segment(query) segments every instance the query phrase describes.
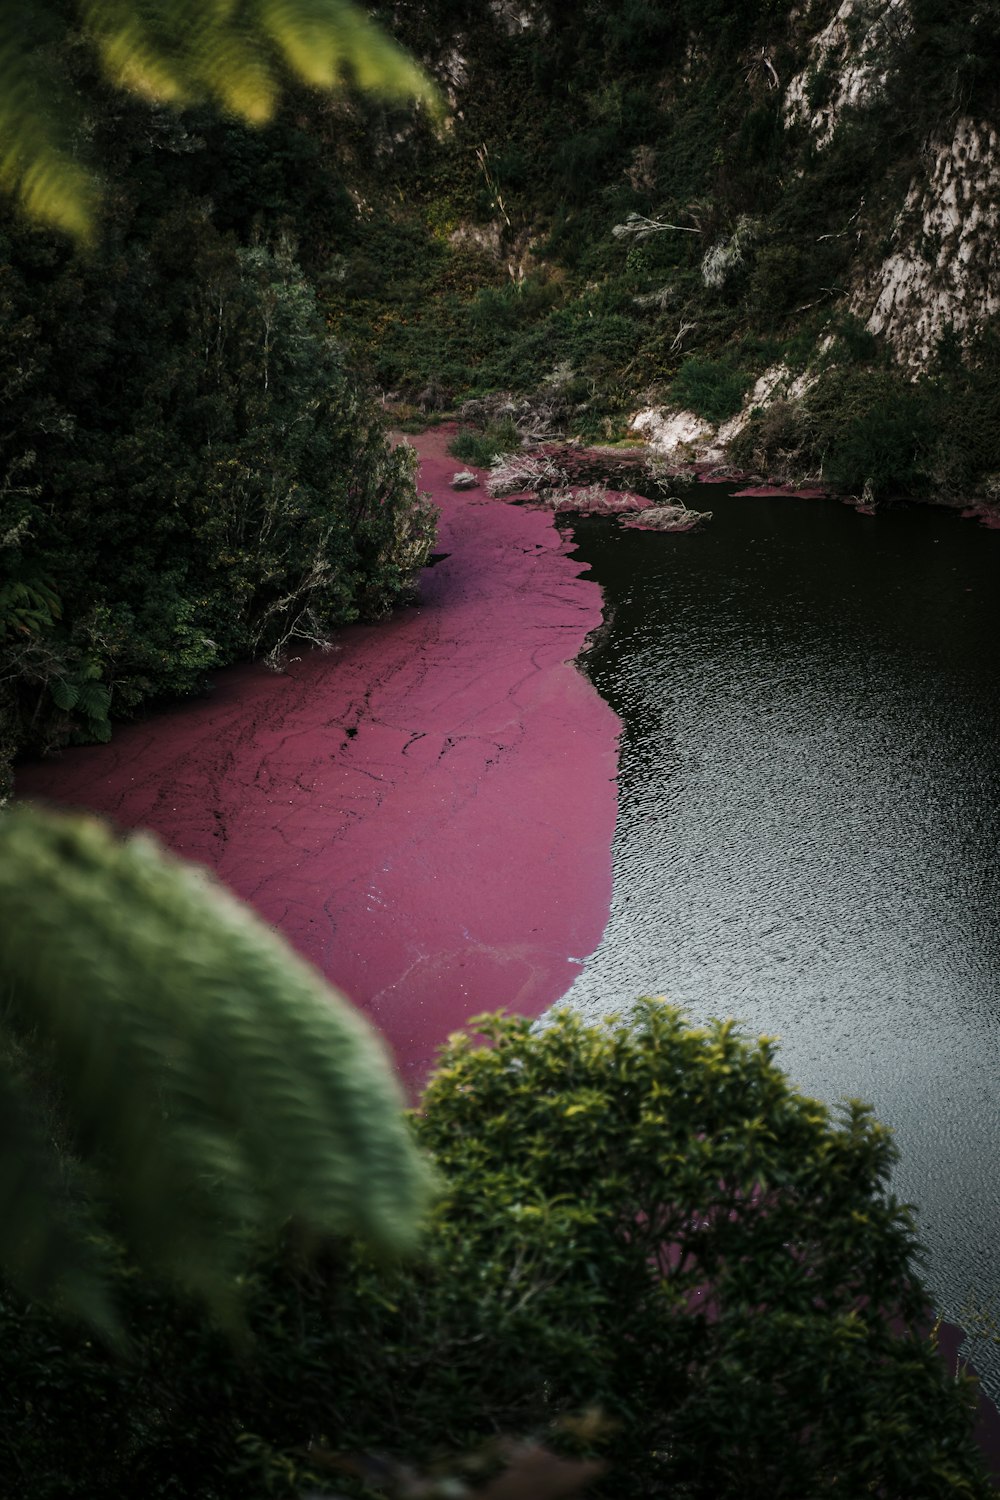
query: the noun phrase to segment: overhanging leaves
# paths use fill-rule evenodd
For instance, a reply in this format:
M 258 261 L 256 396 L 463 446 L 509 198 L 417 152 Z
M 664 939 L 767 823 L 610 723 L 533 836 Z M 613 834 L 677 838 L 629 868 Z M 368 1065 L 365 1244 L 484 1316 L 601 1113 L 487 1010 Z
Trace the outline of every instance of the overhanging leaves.
M 84 39 L 95 51 L 110 82 L 161 104 L 188 105 L 207 101 L 257 126 L 271 120 L 289 73 L 315 88 L 333 89 L 350 81 L 376 96 L 439 108 L 438 91 L 416 63 L 351 0 L 125 0 L 78 0 L 77 9 Z M 73 144 L 82 135 L 79 107 L 60 99 L 52 71 L 54 54 L 63 35 L 63 7 L 55 0 L 40 0 L 34 4 L 11 4 L 0 7 L 0 188 L 17 197 L 31 220 L 65 231 L 84 243 L 94 237 L 99 192 L 95 177 Z
M 233 1301 L 234 1278 L 251 1237 L 273 1233 L 290 1217 L 312 1237 L 356 1232 L 385 1252 L 412 1245 L 431 1182 L 401 1115 L 401 1096 L 379 1042 L 360 1017 L 277 937 L 203 872 L 172 859 L 146 835 L 118 841 L 102 823 L 22 808 L 0 819 L 0 970 L 12 989 L 10 1015 L 19 1037 L 42 1056 L 58 1085 L 74 1151 L 90 1165 L 114 1210 L 114 1228 L 137 1257 L 226 1314 Z M 82 1249 L 59 1196 L 43 1185 L 53 1175 L 4 1164 L 0 1179 L 0 1217 L 9 1267 L 26 1284 L 62 1294 L 79 1311 L 91 1313 L 94 1292 L 81 1278 Z M 40 1160 L 48 1149 L 14 1085 L 2 1097 L 8 1127 L 3 1150 L 20 1162 Z

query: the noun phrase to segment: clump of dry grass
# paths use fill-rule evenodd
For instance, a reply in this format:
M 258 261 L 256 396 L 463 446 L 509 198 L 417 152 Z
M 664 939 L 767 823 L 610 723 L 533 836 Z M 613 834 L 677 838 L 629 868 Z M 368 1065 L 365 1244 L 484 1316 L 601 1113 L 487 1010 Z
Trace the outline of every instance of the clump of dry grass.
M 671 502 L 651 507 L 636 514 L 621 517 L 620 523 L 623 527 L 636 529 L 677 532 L 690 531 L 712 519 L 712 512 L 698 512 L 686 506 L 680 500 Z
M 569 477 L 566 471 L 549 455 L 542 453 L 514 453 L 497 456 L 486 482 L 486 488 L 492 496 L 497 497 L 524 492 L 538 492 L 565 488 Z

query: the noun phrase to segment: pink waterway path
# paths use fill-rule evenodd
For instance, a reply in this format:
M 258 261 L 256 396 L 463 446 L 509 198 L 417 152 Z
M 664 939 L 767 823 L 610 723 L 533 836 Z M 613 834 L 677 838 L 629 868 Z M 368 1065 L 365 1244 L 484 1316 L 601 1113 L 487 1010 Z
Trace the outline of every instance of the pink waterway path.
M 19 773 L 18 796 L 95 810 L 127 828 L 152 828 L 176 853 L 208 865 L 364 1011 L 387 1040 L 409 1090 L 418 1092 L 444 1039 L 476 1013 L 502 1007 L 534 1018 L 561 997 L 599 941 L 609 914 L 619 720 L 573 663 L 602 617 L 602 591 L 569 556 L 570 544 L 548 514 L 491 501 L 483 488 L 457 493 L 449 485 L 458 464 L 446 454 L 447 428 L 412 439 L 420 457 L 419 483 L 442 509 L 437 550 L 446 555 L 424 574 L 419 603 L 376 625 L 344 628 L 329 651 L 304 651 L 279 675 L 253 664 L 219 672 L 210 696 L 116 729 L 111 744 L 71 750 Z

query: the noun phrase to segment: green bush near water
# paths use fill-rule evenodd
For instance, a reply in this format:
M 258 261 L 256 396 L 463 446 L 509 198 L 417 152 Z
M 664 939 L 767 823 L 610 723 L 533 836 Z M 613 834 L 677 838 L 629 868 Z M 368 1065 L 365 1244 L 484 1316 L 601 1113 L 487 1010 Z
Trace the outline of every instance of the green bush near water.
M 148 702 L 198 691 L 212 668 L 249 657 L 279 657 L 289 641 L 319 642 L 338 624 L 384 615 L 407 592 L 432 543 L 435 514 L 417 495 L 408 454 L 387 446 L 380 414 L 350 370 L 286 241 L 242 248 L 187 205 L 180 204 L 138 245 L 115 235 L 92 258 L 73 258 L 44 239 L 15 232 L 0 242 L 6 272 L 0 297 L 0 371 L 6 378 L 6 424 L 0 439 L 0 462 L 7 476 L 0 503 L 0 748 L 43 750 L 78 738 L 109 738 L 111 716 L 125 716 Z
M 460 461 L 481 468 L 489 468 L 496 457 L 518 449 L 521 444 L 521 439 L 513 420 L 509 418 L 489 425 L 480 430 L 470 427 L 461 428 L 448 445 L 448 452 Z
M 453 1041 L 429 1086 L 413 1127 L 446 1181 L 420 1263 L 393 1268 L 342 1244 L 311 1270 L 292 1253 L 260 1264 L 248 1283 L 253 1349 L 243 1358 L 180 1304 L 123 1270 L 122 1290 L 135 1336 L 127 1362 L 6 1293 L 0 1300 L 0 1397 L 7 1469 L 36 1500 L 99 1494 L 238 1500 L 331 1484 L 323 1451 L 390 1451 L 418 1463 L 468 1448 L 490 1433 L 545 1431 L 570 1449 L 586 1440 L 562 1420 L 597 1404 L 610 1425 L 602 1446 L 611 1465 L 603 1493 L 627 1500 L 659 1494 L 702 1500 L 801 1500 L 803 1496 L 987 1497 L 971 1438 L 969 1386 L 949 1381 L 921 1326 L 927 1303 L 913 1268 L 914 1225 L 886 1188 L 895 1153 L 888 1133 L 858 1104 L 837 1115 L 792 1090 L 767 1045 L 743 1042 L 729 1023 L 695 1030 L 663 1002 L 644 1002 L 628 1026 L 589 1027 L 567 1014 L 538 1035 L 522 1020 L 481 1020 L 490 1048 Z M 338 1494 L 356 1488 L 337 1473 Z
M 739 466 L 784 476 L 809 472 L 843 492 L 878 502 L 932 496 L 956 499 L 984 492 L 993 497 L 997 483 L 996 433 L 1000 430 L 1000 382 L 997 378 L 997 339 L 993 336 L 981 337 L 964 358 L 945 349 L 936 372 L 917 379 L 886 362 L 871 363 L 870 335 L 850 327 L 814 386 L 798 401 L 776 400 L 754 415 L 730 446 L 730 455 Z M 850 360 L 852 344 L 858 359 Z
M 837 372 L 807 402 L 807 409 L 817 428 L 817 439 L 824 453 L 823 474 L 837 489 L 850 494 L 864 494 L 876 501 L 895 495 L 919 495 L 926 490 L 928 448 L 931 436 L 929 391 L 906 381 L 893 372 L 877 373 L 867 378 L 859 371 Z
M 670 386 L 671 401 L 713 422 L 721 422 L 734 415 L 741 407 L 744 395 L 751 382 L 751 377 L 728 361 L 711 360 L 690 356 L 680 367 Z

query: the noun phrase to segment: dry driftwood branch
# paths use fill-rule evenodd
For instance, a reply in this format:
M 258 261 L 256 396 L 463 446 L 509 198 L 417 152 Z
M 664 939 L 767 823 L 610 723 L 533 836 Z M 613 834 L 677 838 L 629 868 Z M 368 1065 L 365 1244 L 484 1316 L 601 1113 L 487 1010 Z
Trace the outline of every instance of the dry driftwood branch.
M 612 233 L 614 237 L 621 238 L 632 235 L 640 240 L 654 233 L 670 230 L 695 234 L 701 234 L 701 228 L 677 225 L 669 222 L 651 218 L 632 211 L 626 217 L 625 222 L 613 226 Z
M 695 330 L 698 326 L 697 322 L 691 321 L 682 321 L 679 326 L 676 334 L 670 346 L 670 352 L 677 352 L 681 347 L 684 339 L 687 334 Z

